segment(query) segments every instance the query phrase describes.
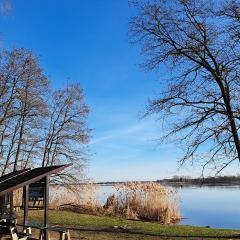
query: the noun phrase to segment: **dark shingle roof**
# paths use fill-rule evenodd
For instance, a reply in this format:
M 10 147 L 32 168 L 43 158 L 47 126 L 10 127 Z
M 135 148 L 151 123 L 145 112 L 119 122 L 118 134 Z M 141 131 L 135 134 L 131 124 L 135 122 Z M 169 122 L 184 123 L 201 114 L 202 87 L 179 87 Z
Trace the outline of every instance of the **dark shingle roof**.
M 65 168 L 71 165 L 72 164 L 69 164 L 65 165 L 59 165 L 47 167 L 43 167 L 32 169 L 28 169 L 14 172 L 6 175 L 2 177 L 0 177 L 0 196 L 5 195 L 10 192 L 17 189 L 30 184 L 36 182 L 49 175 L 51 175 L 63 170 Z
M 7 180 L 8 179 L 9 179 L 23 173 L 24 172 L 28 171 L 29 170 L 31 169 L 29 167 L 28 169 L 20 170 L 9 173 L 0 177 L 0 183 Z

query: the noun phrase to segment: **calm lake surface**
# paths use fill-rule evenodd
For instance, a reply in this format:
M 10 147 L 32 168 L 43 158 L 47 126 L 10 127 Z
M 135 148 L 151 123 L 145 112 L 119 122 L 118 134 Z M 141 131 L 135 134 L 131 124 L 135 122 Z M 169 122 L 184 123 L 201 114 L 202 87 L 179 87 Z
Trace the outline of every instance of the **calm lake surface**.
M 183 220 L 179 224 L 186 225 L 207 226 L 219 228 L 229 228 L 236 229 L 240 228 L 240 186 L 205 186 L 199 187 L 197 186 L 192 187 L 187 187 L 177 188 L 180 199 L 180 209 Z M 101 186 L 101 191 L 100 195 L 101 199 L 101 202 L 105 202 L 108 195 L 115 191 L 111 185 Z

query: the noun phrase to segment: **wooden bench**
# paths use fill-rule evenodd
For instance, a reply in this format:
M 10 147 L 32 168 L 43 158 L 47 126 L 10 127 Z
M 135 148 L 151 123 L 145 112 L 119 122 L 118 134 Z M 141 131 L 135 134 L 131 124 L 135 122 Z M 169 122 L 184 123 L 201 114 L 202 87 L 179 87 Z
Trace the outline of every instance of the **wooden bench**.
M 14 240 L 27 240 L 30 235 L 31 234 L 24 233 L 26 232 L 18 232 L 16 228 L 17 227 L 10 227 L 10 231 L 11 239 Z
M 23 232 L 19 232 L 15 226 L 10 226 L 8 227 L 1 227 L 0 235 L 0 239 L 2 239 L 2 237 L 7 236 L 8 236 L 8 239 L 15 240 L 27 240 L 29 236 L 31 235 Z
M 48 231 L 53 232 L 58 232 L 59 234 L 59 240 L 70 240 L 70 234 L 69 229 L 55 225 L 51 226 L 51 224 L 48 228 Z M 30 224 L 24 225 L 18 224 L 18 225 L 23 227 L 23 232 L 30 235 L 32 234 L 32 228 L 37 229 L 40 231 L 39 234 L 39 239 L 42 240 L 43 240 L 45 227 L 43 225 L 37 224 Z M 50 238 L 48 239 L 50 240 Z
M 63 240 L 70 240 L 70 234 L 69 229 L 57 226 L 53 226 L 51 227 L 50 225 L 49 230 L 49 231 L 58 232 L 60 236 L 60 238 L 58 239 Z

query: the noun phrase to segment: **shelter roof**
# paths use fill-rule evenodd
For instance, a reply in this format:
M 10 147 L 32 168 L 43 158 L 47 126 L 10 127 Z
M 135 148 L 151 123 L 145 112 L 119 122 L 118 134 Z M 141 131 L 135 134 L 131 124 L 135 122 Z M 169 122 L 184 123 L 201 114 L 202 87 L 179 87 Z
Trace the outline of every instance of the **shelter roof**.
M 61 171 L 65 168 L 71 165 L 72 164 L 67 164 L 65 165 L 59 165 L 46 167 L 42 167 L 31 169 L 22 170 L 13 172 L 1 177 L 0 178 L 0 196 L 6 195 L 6 194 L 11 192 L 17 189 L 25 186 L 38 181 L 42 179 L 47 176 L 54 174 Z

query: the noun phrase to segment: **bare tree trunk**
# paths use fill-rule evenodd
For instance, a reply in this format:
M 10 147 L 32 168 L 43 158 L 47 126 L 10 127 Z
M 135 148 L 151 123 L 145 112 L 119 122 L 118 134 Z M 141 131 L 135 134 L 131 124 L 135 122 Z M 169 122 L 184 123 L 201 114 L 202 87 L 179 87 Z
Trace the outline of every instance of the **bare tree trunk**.
M 236 148 L 239 162 L 240 160 L 240 141 L 236 124 L 233 112 L 232 110 L 230 93 L 229 91 L 229 87 L 227 83 L 224 83 L 228 86 L 224 86 L 223 80 L 222 80 L 220 76 L 216 76 L 215 79 L 218 84 L 221 91 L 226 109 L 227 115 L 229 121 L 230 127 L 231 125 L 231 130 Z
M 11 144 L 10 142 L 9 147 L 7 155 L 6 154 L 6 159 L 4 167 L 2 171 L 2 175 L 4 175 L 6 171 L 9 166 L 11 154 L 13 153 L 12 151 L 14 147 L 14 145 L 16 142 L 16 138 L 19 127 L 19 122 L 18 122 L 15 127 L 11 141 Z
M 21 120 L 20 130 L 19 134 L 19 138 L 17 147 L 17 151 L 16 152 L 14 164 L 13 171 L 16 171 L 17 169 L 17 167 L 19 156 L 21 149 L 22 142 L 23 138 L 24 125 L 24 121 L 25 117 L 23 116 Z

